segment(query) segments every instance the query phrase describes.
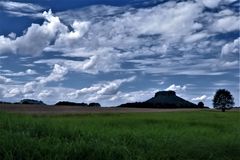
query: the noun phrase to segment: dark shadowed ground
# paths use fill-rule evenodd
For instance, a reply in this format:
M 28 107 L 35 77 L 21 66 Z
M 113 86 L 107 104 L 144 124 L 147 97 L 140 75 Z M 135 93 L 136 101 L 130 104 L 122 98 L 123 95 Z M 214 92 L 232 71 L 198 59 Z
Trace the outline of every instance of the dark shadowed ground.
M 32 114 L 77 114 L 96 113 L 132 113 L 137 112 L 141 113 L 154 112 L 170 112 L 189 111 L 198 111 L 203 109 L 170 109 L 142 108 L 128 108 L 108 107 L 91 107 L 71 106 L 53 106 L 35 105 L 31 105 L 13 104 L 0 104 L 0 110 L 14 112 Z

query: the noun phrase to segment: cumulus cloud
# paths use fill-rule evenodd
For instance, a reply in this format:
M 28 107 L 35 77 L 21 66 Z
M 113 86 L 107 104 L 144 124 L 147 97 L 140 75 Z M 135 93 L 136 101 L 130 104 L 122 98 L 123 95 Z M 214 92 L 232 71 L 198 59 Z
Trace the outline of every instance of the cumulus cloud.
M 184 85 L 183 86 L 179 85 L 172 84 L 172 86 L 171 84 L 168 88 L 164 89 L 167 91 L 169 90 L 176 91 L 185 91 L 187 87 Z
M 240 29 L 239 24 L 240 19 L 239 16 L 227 16 L 220 18 L 215 20 L 215 21 L 211 27 L 211 30 L 217 32 L 222 32 L 224 33 L 234 31 L 238 31 Z
M 77 21 L 75 20 L 71 26 L 73 29 L 73 31 L 72 31 L 61 33 L 59 35 L 55 42 L 55 49 L 56 47 L 61 48 L 70 47 L 72 44 L 73 43 L 78 40 L 87 32 L 90 25 L 90 23 L 85 21 L 81 22 L 82 21 Z
M 222 48 L 221 52 L 221 56 L 231 56 L 233 54 L 239 54 L 240 48 L 239 49 L 240 45 L 240 37 L 236 39 L 232 42 L 225 44 Z
M 54 44 L 52 48 L 58 48 L 60 51 L 60 48 L 71 47 L 72 43 L 79 40 L 87 31 L 89 27 L 90 23 L 86 21 L 80 21 L 76 20 L 69 26 L 65 24 L 60 21 L 59 17 L 53 15 L 52 11 L 51 10 L 43 12 L 42 16 L 45 20 L 42 25 L 37 24 L 33 24 L 28 28 L 26 30 L 22 36 L 16 37 L 16 33 L 12 33 L 7 37 L 0 35 L 0 53 L 11 53 L 38 56 L 45 51 L 50 51 L 52 50 L 47 48 L 53 43 Z
M 101 48 L 110 48 L 114 49 L 115 55 L 122 55 L 122 52 L 127 53 L 131 52 L 132 57 L 140 54 L 147 54 L 166 53 L 168 44 L 173 41 L 176 42 L 186 35 L 190 35 L 196 31 L 202 28 L 202 24 L 197 21 L 203 9 L 203 7 L 197 3 L 189 2 L 182 2 L 178 3 L 173 2 L 169 2 L 150 8 L 139 9 L 127 8 L 117 8 L 109 6 L 90 7 L 85 13 L 81 10 L 76 13 L 73 11 L 58 13 L 58 15 L 64 19 L 73 19 L 69 22 L 73 29 L 74 30 L 66 35 L 63 34 L 57 38 L 55 44 L 46 48 L 46 51 L 52 50 L 64 52 L 66 57 L 67 55 L 71 56 L 73 55 L 81 57 L 85 55 L 84 52 L 95 52 Z M 81 27 L 81 33 L 85 34 L 85 36 L 81 37 L 76 36 L 76 31 Z M 109 16 L 101 16 L 103 12 L 109 14 L 113 13 L 117 15 Z M 69 44 L 67 40 L 69 36 L 74 38 L 70 40 Z M 80 24 L 75 20 L 79 18 L 81 22 Z M 79 27 L 74 27 L 74 23 L 78 24 Z M 130 54 L 123 54 L 126 55 L 130 56 Z M 95 19 L 97 15 L 98 19 Z
M 0 75 L 0 84 L 3 84 L 8 83 L 13 81 L 11 79 Z
M 58 33 L 58 32 L 62 32 L 67 31 L 67 27 L 63 24 L 61 23 L 59 18 L 53 16 L 51 10 L 42 14 L 46 21 L 41 25 L 37 24 L 32 24 L 26 31 L 23 35 L 14 39 L 13 40 L 7 37 L 1 36 L 0 37 L 0 54 L 9 52 L 17 54 L 19 54 L 40 55 L 43 51 L 55 38 Z
M 194 101 L 203 101 L 207 99 L 207 96 L 206 95 L 202 95 L 202 96 L 194 98 L 191 99 Z
M 38 89 L 40 84 L 35 81 L 29 81 L 31 82 L 27 82 L 23 87 L 22 92 L 24 94 L 28 93 L 32 93 Z
M 10 38 L 6 37 L 5 37 L 1 35 L 0 38 L 0 55 L 2 53 L 6 53 L 10 52 L 11 53 L 15 52 L 14 46 L 12 46 L 12 40 Z
M 178 3 L 172 2 L 168 2 L 151 8 L 139 9 L 132 9 L 127 8 L 125 12 L 122 8 L 113 9 L 109 6 L 100 6 L 97 10 L 100 16 L 98 21 L 91 15 L 87 20 L 84 16 L 88 17 L 89 15 L 96 14 L 96 10 L 90 8 L 87 13 L 87 14 L 82 11 L 78 11 L 81 13 L 76 13 L 73 11 L 58 13 L 59 16 L 65 19 L 73 19 L 69 22 L 72 26 L 73 30 L 65 34 L 61 34 L 56 40 L 56 43 L 44 49 L 47 51 L 58 51 L 63 52 L 65 57 L 87 57 L 88 59 L 83 62 L 72 61 L 68 60 L 64 62 L 62 59 L 61 64 L 73 70 L 96 74 L 102 71 L 107 72 L 113 71 L 117 69 L 121 69 L 121 62 L 140 56 L 162 55 L 163 56 L 172 51 L 173 47 L 176 49 L 175 42 L 182 42 L 182 38 L 186 39 L 187 44 L 188 43 L 199 41 L 210 36 L 205 32 L 196 32 L 204 26 L 197 20 L 201 15 L 203 7 L 197 3 L 191 2 L 184 2 Z M 101 17 L 99 10 L 103 9 L 104 13 L 113 13 L 118 15 L 116 16 L 105 16 Z M 75 36 L 76 31 L 80 29 L 76 28 L 81 28 L 83 34 L 76 34 L 81 36 Z M 79 27 L 74 27 L 73 23 L 80 24 Z M 77 17 L 80 17 L 80 22 L 76 21 Z M 86 20 L 92 21 L 89 24 Z M 69 36 L 74 37 L 69 40 Z
M 108 72 L 120 69 L 120 62 L 119 64 L 120 59 L 118 56 L 113 53 L 112 49 L 105 48 L 101 48 L 101 49 L 94 51 L 96 52 L 86 53 L 90 56 L 89 58 L 82 61 L 71 60 L 61 59 L 54 59 L 38 60 L 33 63 L 40 64 L 44 63 L 52 66 L 57 63 L 65 67 L 70 71 L 79 72 L 83 72 L 91 74 L 97 74 L 100 72 Z
M 128 8 L 124 12 L 122 7 L 115 9 L 108 6 L 98 6 L 104 9 L 108 14 L 113 13 L 118 15 L 116 16 L 99 17 L 100 20 L 96 21 L 95 16 L 91 16 L 88 20 L 83 17 L 87 14 L 82 12 L 82 15 L 80 20 L 71 12 L 59 13 L 59 17 L 70 18 L 75 17 L 69 24 L 64 24 L 58 17 L 53 15 L 50 11 L 43 14 L 46 20 L 42 25 L 34 24 L 26 30 L 24 35 L 13 39 L 8 37 L 0 36 L 0 53 L 6 53 L 8 52 L 26 54 L 39 55 L 43 52 L 54 51 L 63 52 L 65 57 L 82 57 L 87 58 L 83 61 L 61 60 L 61 64 L 70 70 L 80 72 L 85 72 L 95 74 L 102 72 L 109 72 L 121 69 L 121 63 L 129 59 L 134 59 L 139 56 L 145 56 L 160 55 L 164 62 L 169 60 L 164 59 L 164 55 L 175 56 L 172 52 L 182 52 L 182 47 L 187 51 L 193 50 L 195 47 L 198 53 L 201 50 L 206 53 L 206 49 L 202 49 L 200 45 L 204 39 L 208 38 L 211 35 L 206 31 L 202 31 L 203 25 L 199 18 L 202 16 L 203 8 L 199 3 L 193 2 L 168 2 L 151 8 L 138 9 Z M 94 10 L 89 9 L 90 15 L 97 14 Z M 177 73 L 189 73 L 185 70 Z M 165 66 L 161 71 L 167 71 Z M 32 39 L 39 36 L 37 41 Z M 197 73 L 203 74 L 206 72 L 202 71 Z M 197 40 L 199 43 L 193 45 Z M 26 46 L 25 43 L 32 44 Z M 208 49 L 208 52 L 213 51 Z M 179 66 L 180 64 L 175 64 Z
M 49 103 L 56 103 L 57 101 L 64 100 L 74 101 L 78 102 L 82 101 L 87 102 L 91 102 L 95 101 L 102 102 L 105 104 L 119 104 L 118 100 L 122 100 L 120 101 L 126 102 L 127 98 L 126 93 L 121 92 L 120 89 L 124 83 L 128 83 L 134 81 L 135 77 L 134 76 L 128 78 L 118 79 L 111 81 L 105 81 L 94 84 L 89 87 L 84 88 L 80 89 L 67 88 L 63 87 L 48 87 L 46 83 L 45 84 L 41 83 L 40 82 L 39 80 L 33 81 L 31 81 L 23 85 L 20 84 L 16 85 L 0 86 L 2 97 L 10 99 L 13 98 L 13 99 L 28 98 L 40 99 L 45 101 Z M 121 96 L 118 98 L 120 99 L 112 98 L 117 95 Z M 140 93 L 139 96 L 135 95 L 134 95 L 136 99 L 140 97 Z M 133 100 L 133 96 L 129 96 L 128 98 L 132 97 Z M 143 93 L 141 96 L 143 97 Z
M 9 88 L 11 89 L 7 89 L 7 91 L 4 95 L 5 98 L 15 97 L 21 94 L 22 93 L 20 89 L 18 88 Z
M 52 71 L 49 76 L 45 77 L 38 77 L 37 80 L 39 80 L 39 83 L 44 84 L 51 82 L 56 82 L 62 80 L 63 80 L 64 77 L 68 72 L 67 68 L 64 67 L 57 64 L 55 64 Z
M 51 72 L 48 76 L 44 76 L 38 77 L 33 81 L 30 81 L 26 83 L 23 85 L 13 85 L 3 86 L 3 97 L 7 98 L 16 97 L 29 97 L 27 98 L 33 97 L 34 99 L 34 96 L 39 98 L 40 97 L 44 98 L 42 97 L 46 96 L 47 98 L 47 94 L 44 90 L 48 83 L 53 82 L 57 82 L 63 80 L 65 75 L 68 73 L 68 70 L 64 67 L 57 64 L 55 64 Z M 8 79 L 2 76 L 0 76 L 0 82 L 3 81 L 4 83 L 8 83 L 12 81 L 11 79 Z
M 40 92 L 37 96 L 39 99 L 43 100 L 49 97 L 52 97 L 53 95 L 53 91 L 49 90 L 44 90 Z

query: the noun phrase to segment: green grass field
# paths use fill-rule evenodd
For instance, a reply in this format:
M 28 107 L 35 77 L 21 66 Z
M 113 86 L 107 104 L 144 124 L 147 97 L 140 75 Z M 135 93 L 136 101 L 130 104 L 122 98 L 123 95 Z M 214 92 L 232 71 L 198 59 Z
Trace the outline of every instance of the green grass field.
M 164 160 L 187 160 L 191 159 L 196 160 L 208 160 L 212 159 L 219 160 L 240 160 L 240 112 L 224 112 L 226 113 L 207 111 L 197 111 L 195 112 L 150 113 L 99 114 L 75 115 L 47 116 L 25 115 L 0 112 L 0 160 L 9 159 L 57 159 L 77 159 L 81 160 L 86 159 L 103 160 L 107 159 L 118 160 L 126 159 L 139 160 L 157 159 Z

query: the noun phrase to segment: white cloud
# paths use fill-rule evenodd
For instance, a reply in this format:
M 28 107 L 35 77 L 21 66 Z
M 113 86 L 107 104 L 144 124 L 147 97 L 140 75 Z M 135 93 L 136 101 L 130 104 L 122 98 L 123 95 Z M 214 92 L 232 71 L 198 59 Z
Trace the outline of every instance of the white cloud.
M 112 48 L 108 51 L 104 51 L 106 55 L 113 50 L 116 55 L 126 56 L 130 57 L 139 56 L 139 54 L 146 54 L 150 55 L 155 54 L 165 54 L 168 49 L 168 43 L 179 41 L 184 36 L 189 35 L 202 28 L 202 24 L 197 21 L 201 14 L 203 7 L 197 3 L 189 2 L 182 2 L 178 3 L 172 2 L 168 2 L 151 8 L 140 9 L 126 8 L 117 8 L 109 6 L 97 6 L 89 7 L 86 12 L 81 11 L 71 11 L 58 13 L 59 16 L 66 20 L 71 19 L 70 24 L 74 23 L 79 18 L 81 23 L 83 23 L 85 27 L 80 27 L 85 36 L 81 37 L 75 36 L 75 32 L 76 28 L 71 32 L 66 35 L 63 34 L 57 39 L 55 44 L 46 48 L 45 51 L 57 51 L 64 52 L 66 56 L 73 56 L 84 57 L 90 53 L 94 53 L 105 48 Z M 114 13 L 118 15 L 106 16 L 100 16 L 104 13 L 109 14 Z M 74 38 L 69 41 L 67 41 L 69 35 L 79 38 Z M 86 21 L 90 21 L 91 26 L 85 25 L 90 23 Z M 157 38 L 153 41 L 152 36 Z M 99 16 L 98 20 L 94 19 Z
M 225 9 L 221 10 L 221 11 L 217 13 L 216 17 L 223 17 L 230 16 L 234 15 L 234 12 L 232 10 L 228 9 Z
M 22 93 L 24 94 L 28 93 L 32 93 L 38 89 L 39 85 L 36 81 L 32 81 L 27 83 L 23 86 Z
M 135 80 L 135 77 L 129 77 L 131 78 L 121 79 L 116 79 L 118 80 L 104 82 L 92 85 L 91 87 L 85 88 L 68 93 L 68 97 L 74 99 L 81 97 L 88 97 L 85 99 L 88 99 L 90 101 L 94 99 L 98 99 L 101 98 L 105 96 L 114 95 L 118 93 L 120 86 L 124 83 L 130 82 Z
M 201 40 L 201 39 L 209 37 L 210 36 L 206 33 L 205 33 L 199 32 L 201 33 L 195 33 L 191 35 L 186 37 L 185 40 L 186 43 L 193 43 L 193 42 Z
M 10 53 L 30 55 L 38 56 L 45 51 L 49 51 L 54 50 L 55 47 L 59 50 L 66 48 L 72 48 L 72 44 L 75 44 L 88 30 L 90 23 L 86 21 L 81 21 L 77 20 L 70 24 L 71 27 L 69 27 L 60 21 L 59 17 L 53 15 L 50 9 L 47 13 L 46 11 L 40 16 L 45 19 L 42 25 L 36 24 L 33 23 L 30 27 L 28 27 L 22 36 L 16 37 L 16 33 L 10 33 L 8 37 L 0 35 L 0 53 Z M 50 48 L 52 42 L 54 45 Z M 69 28 L 73 28 L 72 32 Z
M 240 45 L 240 37 L 236 39 L 232 42 L 225 44 L 222 48 L 221 52 L 221 56 L 231 56 L 233 54 L 239 54 L 240 50 L 239 51 L 240 47 L 239 49 Z
M 214 86 L 223 87 L 234 85 L 235 85 L 233 81 L 225 80 L 221 80 L 213 83 Z
M 12 33 L 8 34 L 8 37 L 12 39 L 16 39 L 16 33 L 10 32 Z
M 189 2 L 187 3 L 183 2 L 179 2 L 181 3 L 166 3 L 150 9 L 139 10 L 136 14 L 126 15 L 122 22 L 125 24 L 131 23 L 135 29 L 138 33 L 139 34 L 163 34 L 164 37 L 175 36 L 175 38 L 182 35 L 187 35 L 185 34 L 190 33 L 195 29 L 191 27 L 196 25 L 195 24 L 194 19 L 198 17 L 202 10 L 201 5 L 200 7 L 197 3 L 193 3 Z
M 222 0 L 201 0 L 204 5 L 209 8 L 216 8 L 218 6 L 221 1 Z
M 43 52 L 54 51 L 58 51 L 63 52 L 65 57 L 82 57 L 87 58 L 83 61 L 63 60 L 58 60 L 58 63 L 65 67 L 70 71 L 84 72 L 93 74 L 97 74 L 101 72 L 108 72 L 121 70 L 121 63 L 129 59 L 134 59 L 141 56 L 160 55 L 164 65 L 151 67 L 147 70 L 153 69 L 151 72 L 157 71 L 157 67 L 161 67 L 157 73 L 168 73 L 169 70 L 176 69 L 175 73 L 182 74 L 191 74 L 195 72 L 190 72 L 180 64 L 173 60 L 164 59 L 166 54 L 168 57 L 175 56 L 173 52 L 182 51 L 181 47 L 188 51 L 195 49 L 199 51 L 200 49 L 204 52 L 212 52 L 212 48 L 207 45 L 201 48 L 202 41 L 210 36 L 209 32 L 205 30 L 201 31 L 204 27 L 199 18 L 202 16 L 203 7 L 199 3 L 189 2 L 168 2 L 151 8 L 139 9 L 127 8 L 124 12 L 123 8 L 113 9 L 109 6 L 98 6 L 105 9 L 107 13 L 117 12 L 118 16 L 100 17 L 97 22 L 94 15 L 88 19 L 84 19 L 82 15 L 80 20 L 76 16 L 69 17 L 75 13 L 64 13 L 69 15 L 64 17 L 63 13 L 58 15 L 65 18 L 74 18 L 68 25 L 64 24 L 60 21 L 59 17 L 53 16 L 51 12 L 44 13 L 46 21 L 41 25 L 34 24 L 28 29 L 24 35 L 13 40 L 7 37 L 0 37 L 0 42 L 5 43 L 0 46 L 0 52 L 6 52 L 21 53 L 39 55 Z M 207 74 L 206 67 L 195 69 L 202 75 Z M 35 37 L 39 34 L 43 35 L 36 42 L 31 39 Z M 175 63 L 176 66 L 180 66 L 179 69 L 165 64 L 165 62 L 170 64 Z M 40 33 L 46 25 L 47 36 Z M 89 15 L 96 14 L 93 10 L 89 9 Z M 29 31 L 36 29 L 39 33 L 33 33 Z M 190 63 L 191 57 L 184 61 Z M 51 59 L 48 63 L 56 64 Z M 30 43 L 31 45 L 24 46 L 25 43 Z M 199 42 L 193 45 L 192 43 L 197 41 Z M 201 62 L 205 63 L 204 58 Z M 186 55 L 189 53 L 183 53 Z M 150 66 L 144 66 L 145 68 Z M 191 54 L 196 54 L 192 52 Z
M 0 60 L 5 59 L 9 58 L 7 57 L 9 56 L 0 56 Z M 0 68 L 1 68 L 1 67 L 0 66 Z
M 35 71 L 31 69 L 27 69 L 26 72 L 26 74 L 31 75 L 36 74 L 36 71 Z
M 240 30 L 239 24 L 240 20 L 239 16 L 227 16 L 220 18 L 215 20 L 215 21 L 211 27 L 211 30 L 214 32 L 221 32 L 225 33 L 227 32 L 236 31 Z
M 6 13 L 10 14 L 17 17 L 23 17 L 38 18 L 42 18 L 42 14 L 40 13 L 26 13 L 14 11 L 6 11 Z
M 194 98 L 191 99 L 194 101 L 203 101 L 207 99 L 207 96 L 206 95 L 202 95 L 202 96 Z
M 23 35 L 14 39 L 13 40 L 7 37 L 1 36 L 0 37 L 0 54 L 9 52 L 14 53 L 20 54 L 39 55 L 43 52 L 44 48 L 45 48 L 54 40 L 58 33 L 59 32 L 63 32 L 67 31 L 67 27 L 63 24 L 60 21 L 58 17 L 54 17 L 52 14 L 51 10 L 47 11 L 49 12 L 45 12 L 41 15 L 46 19 L 42 25 L 36 24 L 32 24 L 26 31 Z
M 120 68 L 120 62 L 119 64 L 120 59 L 118 56 L 113 53 L 112 49 L 104 48 L 99 48 L 101 49 L 94 51 L 96 52 L 87 53 L 90 57 L 87 59 L 82 61 L 78 61 L 62 59 L 55 59 L 39 60 L 35 61 L 36 64 L 45 63 L 52 66 L 53 65 L 57 63 L 65 67 L 70 71 L 79 72 L 83 72 L 91 74 L 97 74 L 100 72 L 108 72 L 112 71 L 117 70 Z
M 66 32 L 59 34 L 58 38 L 56 39 L 55 44 L 54 46 L 59 48 L 71 47 L 73 42 L 74 44 L 76 40 L 77 41 L 87 32 L 90 25 L 90 23 L 85 21 L 81 22 L 82 21 L 74 21 L 71 27 L 73 28 L 73 31 L 67 32 Z
M 153 97 L 154 95 L 154 94 L 159 90 L 151 88 L 153 89 L 149 89 L 144 91 L 132 91 L 125 93 L 127 92 L 119 92 L 115 95 L 110 98 L 110 101 L 112 102 L 108 102 L 108 103 L 112 104 L 111 103 L 116 105 L 117 104 L 119 105 L 123 103 L 134 102 L 142 102 L 147 100 Z
M 0 84 L 4 84 L 7 83 L 12 82 L 12 80 L 6 77 L 0 75 Z
M 97 91 L 97 94 L 104 95 L 111 95 L 116 94 L 120 86 L 124 83 L 134 81 L 136 77 L 130 77 L 130 78 L 115 80 L 106 84 L 102 85 L 100 89 L 100 90 Z
M 182 86 L 173 84 L 171 85 L 167 88 L 165 89 L 166 91 L 170 90 L 175 91 L 185 91 L 187 87 L 184 85 Z
M 219 7 L 221 5 L 225 5 L 238 1 L 236 0 L 194 0 L 201 3 L 208 8 L 213 9 Z
M 55 82 L 63 80 L 65 75 L 68 73 L 68 70 L 64 67 L 57 64 L 55 64 L 53 69 L 49 75 L 44 77 L 38 77 L 33 81 L 28 82 L 23 85 L 12 85 L 4 86 L 3 89 L 4 87 L 3 97 L 7 98 L 14 97 L 23 97 L 27 98 L 42 97 L 47 96 L 47 93 L 42 89 L 46 88 L 47 83 L 51 82 Z M 9 79 L 3 78 L 5 77 L 0 76 L 0 81 L 2 80 L 6 83 L 11 82 L 11 80 Z
M 73 31 L 59 34 L 54 45 L 49 46 L 44 49 L 44 51 L 58 51 L 63 52 L 65 57 L 84 57 L 89 58 L 84 61 L 61 60 L 60 64 L 71 70 L 96 74 L 100 72 L 109 72 L 121 69 L 121 63 L 127 59 L 131 59 L 139 56 L 150 55 L 167 55 L 173 47 L 171 42 L 177 42 L 188 36 L 187 40 L 188 42 L 199 41 L 204 38 L 208 37 L 207 33 L 199 32 L 195 32 L 203 27 L 201 23 L 197 21 L 201 14 L 203 7 L 197 3 L 189 2 L 173 3 L 175 2 L 168 2 L 151 8 L 139 9 L 129 9 L 119 8 L 116 10 L 109 6 L 99 6 L 97 12 L 102 9 L 107 13 L 117 12 L 118 16 L 103 17 L 99 17 L 100 20 L 96 21 L 96 15 L 84 19 L 84 16 L 88 17 L 89 15 L 96 14 L 95 10 L 90 8 L 87 13 L 80 11 L 80 13 L 76 13 L 72 11 L 57 14 L 64 19 L 71 19 L 70 23 L 73 27 Z M 80 29 L 82 34 L 75 33 Z M 117 11 L 122 10 L 121 14 Z M 97 16 L 101 15 L 100 11 Z M 78 17 L 81 17 L 79 21 Z
M 0 4 L 0 9 L 1 9 L 5 12 L 9 14 L 14 16 L 21 17 L 26 16 L 32 18 L 41 18 L 42 16 L 39 12 L 44 10 L 44 7 L 41 6 L 36 4 L 28 3 L 19 2 L 5 1 L 1 1 Z
M 43 100 L 49 97 L 52 97 L 54 93 L 52 92 L 54 91 L 48 90 L 44 90 L 40 92 L 37 97 L 39 97 L 37 98 Z
M 18 88 L 9 88 L 11 89 L 7 89 L 6 93 L 4 95 L 5 98 L 14 97 L 15 97 L 21 94 L 21 90 Z
M 0 55 L 2 53 L 6 53 L 10 52 L 11 53 L 15 52 L 15 48 L 16 47 L 12 46 L 12 40 L 10 38 L 6 37 L 5 37 L 1 35 L 0 38 Z
M 0 7 L 4 8 L 6 10 L 20 11 L 25 12 L 35 12 L 43 10 L 44 8 L 38 5 L 30 3 L 13 2 L 11 1 L 1 1 L 0 3 Z
M 236 68 L 235 62 L 230 64 L 225 61 L 218 58 L 207 58 L 209 59 L 199 57 L 199 56 L 191 54 L 192 55 L 187 54 L 181 57 L 160 58 L 156 59 L 150 58 L 141 59 L 137 59 L 126 61 L 133 63 L 135 67 L 132 71 L 140 71 L 144 73 L 154 74 L 169 75 L 218 75 L 222 75 L 226 73 L 224 70 L 228 69 L 232 69 Z M 129 72 L 132 69 L 128 69 Z M 194 58 L 194 62 L 193 64 L 193 60 Z
M 130 77 L 128 78 L 118 79 L 111 81 L 105 81 L 94 84 L 92 86 L 80 89 L 67 88 L 61 87 L 48 87 L 45 82 L 45 84 L 41 84 L 39 80 L 29 82 L 24 85 L 19 84 L 15 85 L 0 85 L 1 93 L 2 93 L 0 96 L 7 99 L 16 99 L 27 98 L 40 99 L 44 101 L 45 102 L 52 104 L 62 100 L 68 101 L 83 102 L 94 102 L 92 101 L 102 102 L 106 105 L 107 104 L 120 104 L 117 100 L 115 101 L 110 99 L 116 95 L 122 94 L 120 91 L 121 86 L 125 83 L 127 83 L 131 82 L 135 80 L 135 77 Z M 136 96 L 136 98 L 140 98 L 138 97 Z
M 34 75 L 38 73 L 36 71 L 31 69 L 27 69 L 26 71 L 22 72 L 16 72 L 18 73 L 11 72 L 2 74 L 2 75 L 9 76 L 21 76 Z
M 57 64 L 55 64 L 53 69 L 49 76 L 45 77 L 38 77 L 37 80 L 39 80 L 39 83 L 44 84 L 51 82 L 56 82 L 62 80 L 63 80 L 64 77 L 68 72 L 67 68 L 59 65 Z

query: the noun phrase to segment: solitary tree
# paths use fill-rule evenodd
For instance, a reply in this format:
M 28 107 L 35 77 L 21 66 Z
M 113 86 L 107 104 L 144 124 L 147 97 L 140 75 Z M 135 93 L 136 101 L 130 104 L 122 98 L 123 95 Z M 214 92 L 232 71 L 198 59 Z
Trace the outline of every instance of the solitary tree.
M 204 107 L 204 103 L 203 102 L 199 102 L 197 106 L 200 108 L 203 108 Z
M 221 89 L 217 90 L 214 96 L 213 101 L 213 107 L 217 109 L 221 109 L 223 113 L 224 111 L 225 113 L 225 109 L 228 109 L 233 107 L 234 103 L 234 99 L 230 92 L 228 90 L 224 89 Z

